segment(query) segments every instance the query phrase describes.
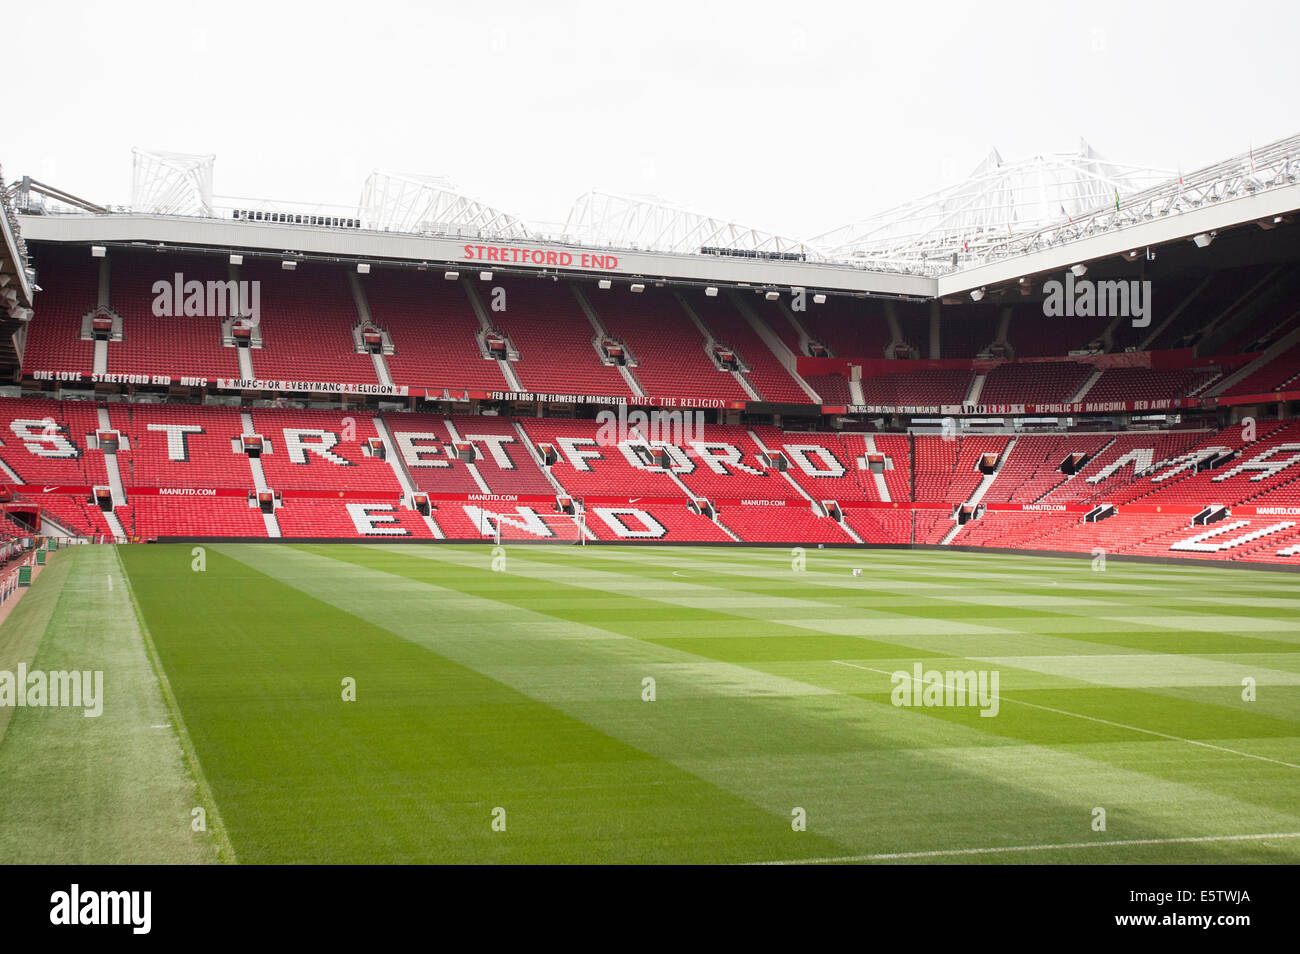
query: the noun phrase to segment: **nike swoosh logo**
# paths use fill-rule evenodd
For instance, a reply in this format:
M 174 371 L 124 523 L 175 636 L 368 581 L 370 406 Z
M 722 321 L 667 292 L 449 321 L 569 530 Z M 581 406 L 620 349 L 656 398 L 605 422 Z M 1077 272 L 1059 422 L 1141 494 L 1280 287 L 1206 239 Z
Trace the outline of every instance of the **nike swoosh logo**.
M 637 497 L 639 498 L 629 498 L 628 502 L 629 504 L 634 503 L 638 501 L 643 498 Z
M 58 485 L 50 487 L 43 487 L 42 493 L 49 493 L 58 489 Z

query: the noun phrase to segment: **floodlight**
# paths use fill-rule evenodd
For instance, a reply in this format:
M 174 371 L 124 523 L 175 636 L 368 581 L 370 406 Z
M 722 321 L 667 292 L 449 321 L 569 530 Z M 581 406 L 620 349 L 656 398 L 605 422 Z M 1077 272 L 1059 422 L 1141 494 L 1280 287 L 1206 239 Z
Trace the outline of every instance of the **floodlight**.
M 230 265 L 239 266 L 243 264 L 243 256 L 240 254 L 230 254 L 228 260 Z
M 91 245 L 91 256 L 97 258 L 104 258 L 106 255 L 106 247 L 99 245 Z
M 982 300 L 985 296 L 985 291 L 982 287 L 978 289 L 974 289 L 970 292 L 970 296 L 973 301 L 978 302 Z
M 444 278 L 449 281 L 455 281 L 459 279 L 459 272 L 454 270 L 449 270 L 444 273 Z
M 493 277 L 493 271 L 481 271 L 479 275 L 481 281 L 491 281 Z
M 646 286 L 642 283 L 632 283 L 630 287 L 631 292 L 636 293 L 642 293 Z
M 609 290 L 612 286 L 612 281 L 608 279 L 600 279 L 598 282 L 598 287 L 603 290 Z
M 1202 248 L 1208 247 L 1214 239 L 1216 233 L 1200 233 L 1192 239 L 1197 248 Z
M 718 288 L 713 286 L 709 286 L 705 288 L 705 295 L 708 297 L 716 297 L 718 294 Z
M 287 259 L 281 261 L 282 269 L 288 271 L 292 271 L 296 269 L 297 262 L 294 260 Z
M 1072 266 L 1070 270 L 1075 277 L 1083 277 L 1087 272 L 1087 266 L 1081 263 Z
M 358 262 L 356 266 L 356 270 L 358 274 L 369 274 L 371 269 L 370 263 Z
M 814 303 L 819 304 L 823 304 L 827 301 L 827 296 L 823 293 L 816 293 L 813 297 Z
M 770 291 L 765 293 L 765 299 L 769 301 L 774 301 L 779 299 L 779 293 L 775 291 Z

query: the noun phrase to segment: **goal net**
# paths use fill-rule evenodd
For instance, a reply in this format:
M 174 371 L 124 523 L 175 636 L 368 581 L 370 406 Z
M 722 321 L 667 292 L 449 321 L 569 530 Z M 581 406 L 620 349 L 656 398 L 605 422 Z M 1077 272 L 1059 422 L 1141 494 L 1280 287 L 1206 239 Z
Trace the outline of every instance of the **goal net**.
M 580 545 L 596 537 L 587 530 L 585 509 L 579 503 L 574 504 L 571 513 L 557 508 L 549 511 L 542 507 L 521 505 L 509 508 L 467 507 L 468 515 L 482 538 L 491 540 L 497 544 L 506 542 Z

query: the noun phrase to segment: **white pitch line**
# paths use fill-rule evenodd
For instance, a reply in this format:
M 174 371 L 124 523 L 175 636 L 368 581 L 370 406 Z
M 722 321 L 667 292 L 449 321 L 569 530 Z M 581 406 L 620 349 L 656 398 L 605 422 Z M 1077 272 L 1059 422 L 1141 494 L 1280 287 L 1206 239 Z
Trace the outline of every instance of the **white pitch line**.
M 1300 769 L 1300 764 L 1292 763 L 1183 737 L 1081 714 L 998 695 L 999 700 L 1057 714 L 1064 715 L 1184 743 L 1261 761 L 1293 768 Z M 893 673 L 838 660 L 830 660 L 838 664 L 891 677 Z M 917 682 L 915 676 L 911 676 L 913 682 Z
M 847 863 L 867 861 L 903 860 L 936 857 L 1029 852 L 1074 849 L 1176 844 L 1205 843 L 1300 838 L 1300 832 L 1140 839 L 994 847 L 970 848 L 870 854 L 851 856 L 752 862 L 751 865 L 800 865 Z

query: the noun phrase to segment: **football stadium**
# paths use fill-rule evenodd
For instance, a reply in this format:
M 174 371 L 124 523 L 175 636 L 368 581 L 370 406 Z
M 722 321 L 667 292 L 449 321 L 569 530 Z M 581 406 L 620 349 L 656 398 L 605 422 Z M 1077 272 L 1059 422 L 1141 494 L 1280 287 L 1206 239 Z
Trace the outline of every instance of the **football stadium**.
M 1226 139 L 1215 162 L 1192 169 L 1151 168 L 1093 148 L 986 158 L 947 181 L 806 237 L 791 237 L 649 196 L 590 190 L 555 224 L 530 221 L 442 176 L 372 172 L 351 207 L 224 196 L 217 154 L 132 150 L 130 202 L 118 205 L 7 166 L 0 187 L 0 373 L 0 861 L 9 864 L 625 863 L 1046 865 L 1295 864 L 1300 861 L 1300 176 L 1300 135 L 1243 147 Z

